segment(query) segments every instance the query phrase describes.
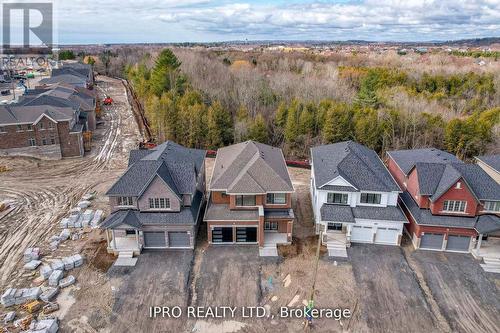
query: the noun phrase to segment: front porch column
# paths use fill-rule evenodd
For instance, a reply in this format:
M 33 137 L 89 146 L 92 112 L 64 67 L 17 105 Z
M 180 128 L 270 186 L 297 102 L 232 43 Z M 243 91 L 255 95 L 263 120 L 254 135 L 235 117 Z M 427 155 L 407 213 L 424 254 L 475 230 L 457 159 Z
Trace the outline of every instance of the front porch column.
M 140 248 L 139 243 L 139 234 L 137 229 L 136 228 L 135 233 L 137 246 L 138 250 Z
M 116 239 L 115 234 L 113 229 L 110 231 L 112 232 L 112 236 L 113 248 L 116 249 L 117 249 L 116 244 Z
M 482 242 L 483 234 L 479 234 L 479 236 L 476 246 L 476 251 L 478 252 L 480 249 Z
M 108 249 L 110 246 L 110 242 L 109 231 L 107 228 L 105 231 L 106 235 L 107 245 Z

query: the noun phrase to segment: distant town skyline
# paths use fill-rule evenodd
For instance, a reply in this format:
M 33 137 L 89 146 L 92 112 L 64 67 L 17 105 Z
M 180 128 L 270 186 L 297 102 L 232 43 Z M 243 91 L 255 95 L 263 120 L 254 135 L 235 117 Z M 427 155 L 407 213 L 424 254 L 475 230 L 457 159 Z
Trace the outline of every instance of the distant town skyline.
M 82 0 L 67 1 L 55 0 L 56 43 L 62 44 L 148 43 L 193 42 L 211 42 L 243 40 L 326 40 L 407 41 L 411 42 L 452 40 L 500 36 L 500 0 L 440 1 L 349 0 L 326 1 L 296 0 L 241 1 L 213 0 L 165 0 L 161 1 L 147 0 L 103 0 L 98 4 Z

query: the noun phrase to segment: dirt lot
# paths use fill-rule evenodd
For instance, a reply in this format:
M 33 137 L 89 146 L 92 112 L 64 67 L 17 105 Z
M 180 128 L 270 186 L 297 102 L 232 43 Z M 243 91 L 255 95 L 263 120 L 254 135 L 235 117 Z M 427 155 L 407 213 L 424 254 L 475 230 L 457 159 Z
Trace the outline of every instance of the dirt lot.
M 495 282 L 495 276 L 498 282 L 498 275 L 485 273 L 475 260 L 469 255 L 450 253 L 438 253 L 426 251 L 407 251 L 410 262 L 416 262 L 415 270 L 421 272 L 437 303 L 442 314 L 446 319 L 452 331 L 463 332 L 500 332 L 500 293 Z
M 93 265 L 107 270 L 106 255 L 102 255 L 102 236 L 98 230 L 85 234 L 79 241 L 65 241 L 54 253 L 49 250 L 49 238 L 60 233 L 58 223 L 81 198 L 84 193 L 97 191 L 97 199 L 93 201 L 92 208 L 108 209 L 107 200 L 103 194 L 126 168 L 128 151 L 136 146 L 140 136 L 123 87 L 119 80 L 98 77 L 98 93 L 111 95 L 115 101 L 114 105 L 105 108 L 103 120 L 94 134 L 92 151 L 83 158 L 49 161 L 20 157 L 0 157 L 0 165 L 6 166 L 10 171 L 0 173 L 0 200 L 9 200 L 16 208 L 0 221 L 0 290 L 4 291 L 8 287 L 28 287 L 34 277 L 22 271 L 22 254 L 27 247 L 36 246 L 41 248 L 45 260 L 81 252 L 88 256 L 87 264 L 82 268 L 74 271 L 78 276 L 82 272 L 93 272 L 96 278 L 90 277 L 78 284 L 80 289 L 99 280 L 99 272 Z M 73 301 L 71 295 L 64 295 L 67 299 L 68 307 Z M 0 315 L 5 311 L 0 308 Z

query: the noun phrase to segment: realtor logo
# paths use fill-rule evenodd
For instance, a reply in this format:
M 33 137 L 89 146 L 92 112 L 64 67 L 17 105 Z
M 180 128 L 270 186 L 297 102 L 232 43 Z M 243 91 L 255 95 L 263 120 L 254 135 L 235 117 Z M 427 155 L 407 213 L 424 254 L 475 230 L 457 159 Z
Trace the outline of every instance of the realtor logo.
M 31 52 L 35 49 L 51 49 L 53 45 L 53 3 L 24 3 L 12 2 L 12 3 L 2 3 L 2 43 L 4 52 L 22 54 Z

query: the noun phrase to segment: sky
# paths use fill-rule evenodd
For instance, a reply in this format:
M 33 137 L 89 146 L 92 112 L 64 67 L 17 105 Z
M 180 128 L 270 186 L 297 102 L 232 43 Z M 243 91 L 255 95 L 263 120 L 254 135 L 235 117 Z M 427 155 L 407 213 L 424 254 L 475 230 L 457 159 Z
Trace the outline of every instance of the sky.
M 194 42 L 209 42 L 243 40 L 341 40 L 406 41 L 452 40 L 468 38 L 500 37 L 500 0 L 410 0 L 406 1 L 390 0 L 343 0 L 329 1 L 307 0 L 257 0 L 253 1 L 199 0 L 101 0 L 97 1 L 79 0 L 54 0 L 57 39 L 60 44 Z

